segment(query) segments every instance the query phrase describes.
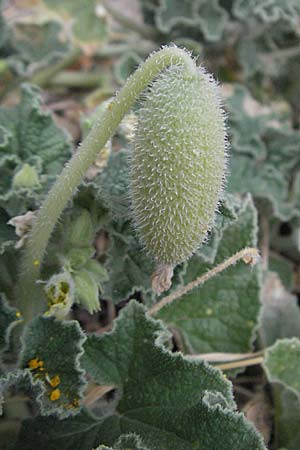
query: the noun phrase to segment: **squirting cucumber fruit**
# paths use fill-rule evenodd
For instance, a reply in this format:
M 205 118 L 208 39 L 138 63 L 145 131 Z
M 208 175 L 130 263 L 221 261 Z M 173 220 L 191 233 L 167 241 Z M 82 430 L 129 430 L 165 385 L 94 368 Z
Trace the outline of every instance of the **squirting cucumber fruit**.
M 175 65 L 160 73 L 145 94 L 143 102 L 139 112 L 138 121 L 131 159 L 131 178 L 130 185 L 133 215 L 140 239 L 147 252 L 162 266 L 171 268 L 187 259 L 205 239 L 213 222 L 224 184 L 226 169 L 227 145 L 225 121 L 225 115 L 221 105 L 218 87 L 212 76 L 200 67 L 193 75 L 189 75 L 181 66 Z

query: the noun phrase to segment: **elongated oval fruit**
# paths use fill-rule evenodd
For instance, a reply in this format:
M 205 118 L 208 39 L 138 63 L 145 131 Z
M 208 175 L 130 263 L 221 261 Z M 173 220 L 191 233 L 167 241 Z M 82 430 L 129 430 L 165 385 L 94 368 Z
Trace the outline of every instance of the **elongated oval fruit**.
M 194 76 L 189 76 L 180 66 L 172 66 L 159 75 L 147 92 L 140 110 L 131 161 L 131 194 L 134 219 L 142 242 L 146 250 L 158 263 L 172 267 L 188 258 L 204 240 L 212 224 L 224 183 L 226 164 L 226 143 L 225 116 L 220 103 L 217 85 L 210 74 L 198 67 Z

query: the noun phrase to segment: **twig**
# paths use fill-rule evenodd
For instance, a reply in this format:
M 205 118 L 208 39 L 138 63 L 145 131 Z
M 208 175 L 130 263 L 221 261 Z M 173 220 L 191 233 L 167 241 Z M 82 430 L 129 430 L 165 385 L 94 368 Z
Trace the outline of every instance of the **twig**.
M 255 248 L 245 248 L 238 252 L 215 267 L 199 277 L 195 280 L 189 283 L 185 286 L 181 287 L 169 295 L 165 297 L 151 308 L 149 309 L 148 314 L 153 315 L 157 313 L 161 309 L 175 300 L 181 297 L 193 289 L 203 284 L 210 279 L 236 263 L 237 261 L 242 260 L 247 264 L 253 265 L 257 263 L 259 259 L 259 251 Z

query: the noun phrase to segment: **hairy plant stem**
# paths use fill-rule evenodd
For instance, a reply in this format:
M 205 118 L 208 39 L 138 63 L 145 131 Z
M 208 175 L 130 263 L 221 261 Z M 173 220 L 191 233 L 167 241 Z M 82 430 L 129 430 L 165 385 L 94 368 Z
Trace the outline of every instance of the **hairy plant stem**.
M 180 65 L 185 69 L 187 78 L 192 78 L 195 74 L 197 69 L 195 63 L 187 52 L 176 47 L 166 47 L 150 56 L 127 81 L 125 85 L 110 104 L 107 110 L 95 124 L 72 158 L 66 165 L 47 196 L 39 211 L 23 254 L 20 274 L 17 284 L 17 295 L 18 307 L 23 317 L 25 322 L 29 320 L 42 310 L 43 306 L 40 297 L 36 290 L 40 271 L 47 245 L 56 223 L 71 197 L 72 197 L 86 172 L 108 140 L 112 136 L 121 120 L 132 106 L 140 94 L 147 86 L 162 70 L 171 65 Z
M 193 289 L 203 284 L 210 279 L 216 275 L 222 272 L 229 267 L 235 264 L 237 261 L 242 260 L 247 264 L 255 264 L 259 259 L 259 253 L 257 249 L 253 248 L 244 248 L 218 265 L 213 268 L 185 286 L 181 287 L 169 295 L 165 297 L 151 308 L 149 309 L 148 314 L 153 315 L 157 313 L 161 309 L 167 305 L 171 304 L 174 300 L 178 299 Z

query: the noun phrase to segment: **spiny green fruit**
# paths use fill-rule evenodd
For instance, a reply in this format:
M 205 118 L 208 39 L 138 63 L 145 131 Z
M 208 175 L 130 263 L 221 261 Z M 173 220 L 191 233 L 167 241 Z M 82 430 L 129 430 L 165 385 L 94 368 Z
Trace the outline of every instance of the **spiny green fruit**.
M 139 115 L 131 161 L 131 194 L 134 219 L 142 242 L 146 250 L 160 264 L 173 267 L 177 264 L 186 260 L 204 240 L 212 224 L 221 194 L 225 176 L 227 146 L 225 124 L 225 115 L 220 103 L 218 89 L 213 77 L 200 67 L 194 75 L 188 75 L 182 66 L 172 66 L 159 75 L 146 93 Z

